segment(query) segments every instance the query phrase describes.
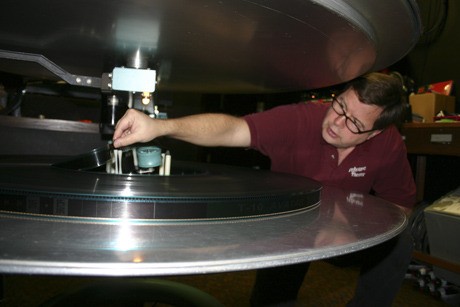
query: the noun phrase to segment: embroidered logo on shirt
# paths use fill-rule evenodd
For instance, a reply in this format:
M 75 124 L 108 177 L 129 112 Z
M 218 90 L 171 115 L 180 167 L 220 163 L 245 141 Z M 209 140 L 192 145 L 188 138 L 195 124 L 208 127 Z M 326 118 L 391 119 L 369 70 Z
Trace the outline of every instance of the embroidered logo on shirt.
M 366 166 L 362 166 L 360 167 L 353 167 L 349 169 L 349 173 L 350 173 L 352 177 L 363 177 L 365 176 Z

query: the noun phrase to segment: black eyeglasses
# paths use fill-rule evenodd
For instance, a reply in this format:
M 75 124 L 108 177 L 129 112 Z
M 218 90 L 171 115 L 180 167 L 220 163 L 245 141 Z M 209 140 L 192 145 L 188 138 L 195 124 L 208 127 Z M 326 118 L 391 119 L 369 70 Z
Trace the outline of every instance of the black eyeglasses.
M 357 134 L 361 134 L 371 132 L 376 130 L 378 129 L 362 130 L 357 126 L 357 122 L 353 119 L 347 116 L 346 113 L 345 109 L 342 103 L 340 102 L 335 98 L 333 98 L 331 106 L 334 111 L 335 111 L 337 115 L 346 117 L 345 118 L 345 122 L 346 126 L 352 133 Z

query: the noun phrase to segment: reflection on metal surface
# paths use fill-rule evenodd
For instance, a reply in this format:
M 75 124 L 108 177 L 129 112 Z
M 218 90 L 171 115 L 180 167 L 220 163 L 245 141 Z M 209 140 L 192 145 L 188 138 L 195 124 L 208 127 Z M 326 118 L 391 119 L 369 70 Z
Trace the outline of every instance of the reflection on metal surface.
M 343 82 L 365 72 L 384 68 L 402 58 L 415 44 L 419 37 L 421 30 L 417 6 L 414 0 L 380 0 L 326 1 L 313 0 L 281 1 L 236 1 L 196 0 L 192 1 L 168 0 L 141 1 L 131 0 L 108 2 L 103 0 L 68 2 L 49 0 L 46 5 L 30 0 L 5 0 L 0 13 L 0 49 L 44 56 L 72 75 L 98 77 L 116 67 L 132 66 L 133 55 L 137 52 L 143 53 L 142 62 L 148 63 L 148 67 L 158 71 L 158 89 L 209 92 L 267 92 L 300 90 L 322 87 Z M 29 75 L 36 78 L 56 78 L 38 65 L 0 58 L 0 70 Z
M 301 177 L 267 173 L 248 169 L 234 172 L 223 166 L 211 166 L 199 175 L 160 177 L 153 181 L 147 176 L 102 175 L 94 172 L 79 172 L 51 167 L 46 161 L 30 163 L 28 172 L 21 168 L 20 161 L 6 160 L 0 164 L 1 195 L 0 232 L 0 273 L 120 276 L 142 276 L 208 273 L 261 268 L 326 258 L 361 250 L 388 240 L 402 231 L 407 223 L 405 215 L 397 206 L 369 195 L 327 187 L 322 188 L 320 206 L 306 206 L 301 210 L 289 212 L 287 205 L 279 205 L 286 210 L 283 214 L 261 216 L 265 203 L 271 208 L 270 197 L 280 193 L 291 199 L 293 191 L 306 190 L 316 195 L 313 182 Z M 233 208 L 244 208 L 244 212 L 253 214 L 230 219 L 147 219 L 136 210 L 135 199 L 170 195 L 182 196 L 212 200 L 217 199 L 227 205 L 226 212 Z M 52 199 L 54 195 L 87 197 L 82 203 L 88 212 L 99 208 L 102 215 L 78 215 L 54 211 L 58 206 L 40 206 Z M 26 212 L 5 210 L 7 205 L 18 205 L 10 197 L 13 190 L 30 198 Z M 119 199 L 109 211 L 90 199 L 93 195 L 102 201 L 110 198 Z M 197 208 L 192 202 L 183 207 L 193 213 Z M 236 199 L 227 203 L 223 196 Z M 251 180 L 253 184 L 246 184 L 244 178 Z M 272 192 L 271 183 L 279 189 Z M 181 212 L 173 209 L 164 212 Z M 227 174 L 231 174 L 230 179 L 225 179 Z
M 89 223 L 82 221 L 68 221 L 64 219 L 29 219 L 5 214 L 0 217 L 0 273 L 121 276 L 143 276 L 206 273 L 251 269 L 309 261 L 341 255 L 373 246 L 394 237 L 407 225 L 404 213 L 394 205 L 368 195 L 362 195 L 362 206 L 347 202 L 349 192 L 325 187 L 320 207 L 308 211 L 266 219 L 251 219 L 228 222 L 161 223 L 152 221 L 149 225 L 141 225 L 125 220 L 111 224 Z

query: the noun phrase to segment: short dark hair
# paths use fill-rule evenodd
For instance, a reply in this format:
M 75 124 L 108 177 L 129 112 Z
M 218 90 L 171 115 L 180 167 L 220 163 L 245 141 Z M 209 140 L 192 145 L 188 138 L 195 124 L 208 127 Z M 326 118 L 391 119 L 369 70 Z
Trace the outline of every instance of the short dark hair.
M 394 76 L 382 73 L 372 72 L 356 78 L 351 81 L 346 85 L 345 90 L 349 89 L 353 89 L 362 103 L 379 106 L 383 108 L 382 112 L 375 122 L 373 128 L 378 130 L 387 128 L 392 125 L 400 126 L 404 117 L 405 105 L 405 99 L 402 82 Z

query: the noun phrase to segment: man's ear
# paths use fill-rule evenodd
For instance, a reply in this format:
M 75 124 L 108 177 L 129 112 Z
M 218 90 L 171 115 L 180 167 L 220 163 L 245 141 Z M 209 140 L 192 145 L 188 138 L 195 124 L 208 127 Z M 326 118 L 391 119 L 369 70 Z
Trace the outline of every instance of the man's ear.
M 381 133 L 383 131 L 381 130 L 377 130 L 373 131 L 368 137 L 367 140 L 368 140 Z

